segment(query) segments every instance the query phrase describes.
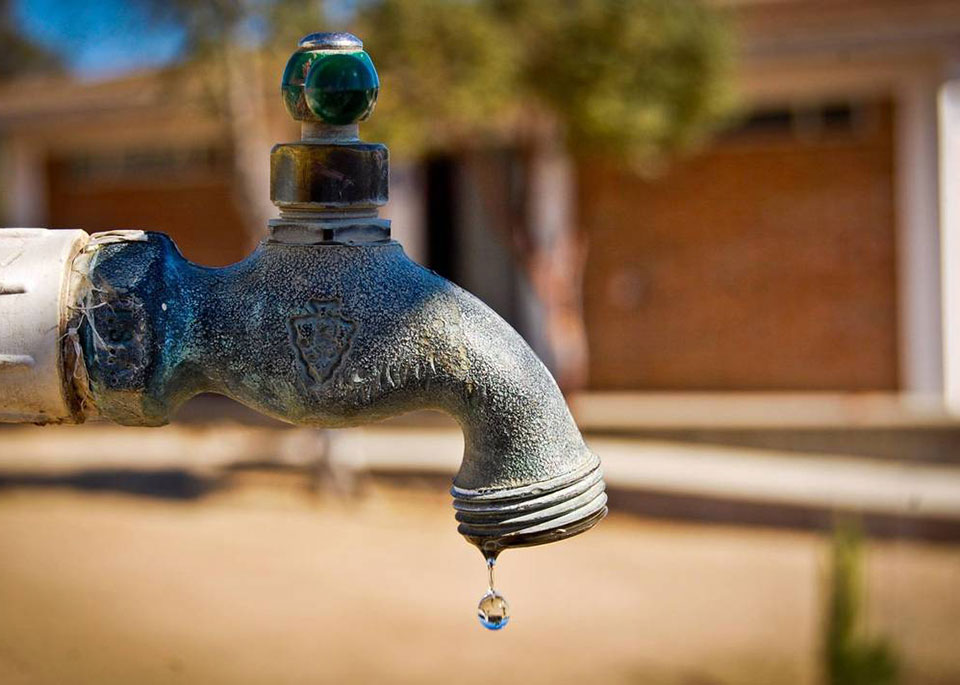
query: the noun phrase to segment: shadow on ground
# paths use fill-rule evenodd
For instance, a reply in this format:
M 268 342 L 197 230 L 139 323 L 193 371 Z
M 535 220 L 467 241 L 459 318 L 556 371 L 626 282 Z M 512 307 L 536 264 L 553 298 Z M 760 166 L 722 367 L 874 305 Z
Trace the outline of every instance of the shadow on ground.
M 88 492 L 109 492 L 172 500 L 196 500 L 222 487 L 222 479 L 212 476 L 199 475 L 182 469 L 139 470 L 135 469 L 89 469 L 74 472 L 55 474 L 18 473 L 0 473 L 0 489 L 23 488 L 63 488 Z

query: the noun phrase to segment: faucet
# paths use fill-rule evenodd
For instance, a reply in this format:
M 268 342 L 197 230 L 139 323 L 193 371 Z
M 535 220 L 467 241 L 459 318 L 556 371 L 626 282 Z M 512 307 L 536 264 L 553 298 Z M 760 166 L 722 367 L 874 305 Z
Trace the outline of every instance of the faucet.
M 589 529 L 606 515 L 606 495 L 598 457 L 588 449 L 551 374 L 519 335 L 476 297 L 409 259 L 378 212 L 388 196 L 388 149 L 358 140 L 358 123 L 371 115 L 379 90 L 379 77 L 360 40 L 348 33 L 317 33 L 303 37 L 284 70 L 281 89 L 285 109 L 301 124 L 301 140 L 277 145 L 271 151 L 271 197 L 280 214 L 268 224 L 269 234 L 244 261 L 222 268 L 201 267 L 186 260 L 169 237 L 157 232 L 0 229 L 0 421 L 76 424 L 94 416 L 132 427 L 165 425 L 185 401 L 200 393 L 219 393 L 282 421 L 314 427 L 352 427 L 423 408 L 451 414 L 463 430 L 465 451 L 451 490 L 459 532 L 489 556 L 505 548 L 555 542 Z

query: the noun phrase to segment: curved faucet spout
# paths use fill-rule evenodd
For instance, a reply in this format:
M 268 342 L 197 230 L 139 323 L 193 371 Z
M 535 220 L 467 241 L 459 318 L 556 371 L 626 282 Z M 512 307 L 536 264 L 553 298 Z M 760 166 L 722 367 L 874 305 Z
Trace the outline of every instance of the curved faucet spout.
M 552 377 L 519 335 L 488 307 L 467 292 L 408 259 L 398 243 L 386 240 L 355 244 L 304 245 L 266 241 L 247 260 L 223 269 L 200 268 L 184 259 L 166 235 L 146 234 L 146 240 L 106 243 L 92 251 L 78 310 L 84 312 L 81 332 L 90 399 L 101 414 L 122 424 L 155 425 L 164 424 L 183 401 L 201 392 L 221 393 L 264 413 L 289 422 L 322 427 L 354 426 L 418 409 L 437 409 L 453 415 L 464 431 L 465 453 L 452 490 L 461 534 L 488 551 L 564 538 L 588 528 L 604 515 L 606 498 L 598 460 L 586 446 Z

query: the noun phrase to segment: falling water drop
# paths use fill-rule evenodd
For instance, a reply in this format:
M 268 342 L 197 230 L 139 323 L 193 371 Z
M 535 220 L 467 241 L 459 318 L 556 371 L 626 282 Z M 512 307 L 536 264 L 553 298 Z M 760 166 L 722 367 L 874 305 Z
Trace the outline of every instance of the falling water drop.
M 494 569 L 496 562 L 496 556 L 487 556 L 486 561 L 488 572 L 488 589 L 479 602 L 477 611 L 479 620 L 484 627 L 490 630 L 499 630 L 506 626 L 509 621 L 509 606 L 505 598 L 494 589 Z

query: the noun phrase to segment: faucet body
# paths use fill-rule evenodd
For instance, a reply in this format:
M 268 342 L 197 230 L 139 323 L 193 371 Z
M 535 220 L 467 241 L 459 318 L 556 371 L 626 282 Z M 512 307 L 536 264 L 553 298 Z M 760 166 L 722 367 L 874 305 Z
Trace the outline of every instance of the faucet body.
M 165 424 L 184 401 L 201 392 L 221 393 L 261 412 L 286 421 L 317 427 L 355 426 L 417 409 L 437 409 L 453 415 L 464 431 L 465 455 L 453 489 L 463 534 L 499 548 L 540 539 L 540 533 L 561 537 L 591 516 L 602 515 L 605 499 L 597 459 L 586 447 L 553 378 L 522 338 L 491 309 L 462 289 L 410 260 L 395 241 L 295 243 L 266 240 L 246 260 L 225 268 L 203 268 L 184 259 L 167 236 L 149 232 L 137 240 L 108 242 L 89 252 L 79 326 L 89 403 L 103 417 L 128 426 Z

